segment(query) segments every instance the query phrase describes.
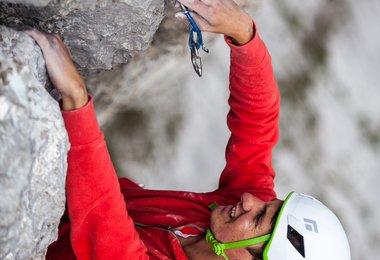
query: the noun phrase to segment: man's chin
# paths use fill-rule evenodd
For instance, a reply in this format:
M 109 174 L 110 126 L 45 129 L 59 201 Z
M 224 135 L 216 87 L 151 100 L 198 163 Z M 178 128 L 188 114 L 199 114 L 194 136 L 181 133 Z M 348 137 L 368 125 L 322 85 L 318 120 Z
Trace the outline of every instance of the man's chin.
M 212 231 L 215 227 L 215 226 L 222 225 L 227 221 L 226 217 L 227 217 L 226 213 L 224 211 L 225 206 L 218 206 L 218 207 L 214 209 L 211 213 L 210 220 L 210 226 Z

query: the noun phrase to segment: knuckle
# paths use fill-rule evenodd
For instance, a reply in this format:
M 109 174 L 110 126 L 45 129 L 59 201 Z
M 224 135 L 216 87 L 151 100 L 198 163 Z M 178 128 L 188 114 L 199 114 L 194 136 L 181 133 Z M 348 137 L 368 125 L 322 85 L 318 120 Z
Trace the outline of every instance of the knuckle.
M 215 19 L 217 16 L 218 11 L 214 8 L 213 7 L 209 7 L 207 10 L 207 14 L 206 12 L 208 19 L 208 20 L 210 23 L 214 23 L 215 21 Z
M 49 45 L 49 40 L 47 36 L 44 34 L 40 34 L 39 43 L 41 46 L 41 48 L 46 49 L 48 46 L 49 48 L 50 43 Z
M 213 17 L 214 16 L 216 15 L 218 11 L 216 7 L 214 6 L 208 6 L 206 10 L 206 11 L 208 15 Z
M 208 4 L 208 6 L 213 7 L 215 7 L 219 5 L 219 4 L 221 4 L 216 1 L 210 1 Z
M 54 38 L 60 41 L 62 41 L 62 38 L 59 34 L 55 33 L 56 34 L 52 34 Z
M 49 36 L 49 42 L 52 48 L 53 47 L 58 47 L 62 41 L 60 36 L 57 34 L 53 34 Z

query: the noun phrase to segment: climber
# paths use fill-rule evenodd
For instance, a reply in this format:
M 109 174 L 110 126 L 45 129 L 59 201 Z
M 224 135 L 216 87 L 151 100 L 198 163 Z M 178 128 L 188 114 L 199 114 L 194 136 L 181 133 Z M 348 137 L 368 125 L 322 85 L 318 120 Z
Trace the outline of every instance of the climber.
M 117 178 L 95 115 L 92 98 L 88 96 L 86 88 L 71 59 L 69 52 L 59 36 L 31 30 L 27 32 L 41 47 L 50 79 L 62 96 L 61 109 L 71 146 L 68 158 L 68 170 L 66 184 L 68 211 L 62 218 L 59 228 L 58 240 L 50 245 L 46 259 L 224 259 L 289 259 L 293 260 L 350 259 L 349 245 L 343 229 L 337 217 L 324 205 L 312 197 L 293 192 L 283 201 L 276 198 L 273 181 L 275 176 L 271 161 L 272 151 L 278 140 L 278 128 L 280 97 L 272 69 L 270 56 L 258 33 L 257 28 L 251 17 L 236 5 L 233 0 L 179 0 L 191 10 L 191 14 L 202 31 L 223 34 L 231 52 L 229 113 L 226 121 L 232 133 L 226 148 L 226 165 L 219 179 L 219 186 L 215 191 L 204 193 L 150 190 L 143 189 L 129 179 Z

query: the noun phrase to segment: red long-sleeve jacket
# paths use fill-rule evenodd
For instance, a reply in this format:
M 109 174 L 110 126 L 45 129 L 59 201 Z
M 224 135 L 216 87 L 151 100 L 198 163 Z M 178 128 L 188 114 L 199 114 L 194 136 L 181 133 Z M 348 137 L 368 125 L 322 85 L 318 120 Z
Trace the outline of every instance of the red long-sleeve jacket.
M 209 226 L 210 218 L 209 204 L 215 201 L 220 205 L 236 204 L 243 192 L 248 192 L 265 201 L 276 198 L 273 181 L 275 173 L 272 167 L 272 150 L 278 139 L 278 126 L 280 97 L 272 69 L 270 55 L 256 32 L 254 39 L 246 45 L 238 47 L 226 38 L 227 43 L 231 49 L 230 96 L 229 100 L 230 110 L 227 121 L 231 134 L 226 150 L 226 166 L 220 177 L 218 190 L 206 193 L 148 190 L 143 189 L 128 179 L 118 179 L 109 156 L 104 139 L 97 122 L 92 100 L 84 107 L 78 110 L 62 111 L 71 146 L 68 158 L 67 191 L 68 215 L 63 216 L 59 229 L 59 239 L 48 248 L 47 259 L 133 259 L 187 259 L 176 235 L 202 235 Z

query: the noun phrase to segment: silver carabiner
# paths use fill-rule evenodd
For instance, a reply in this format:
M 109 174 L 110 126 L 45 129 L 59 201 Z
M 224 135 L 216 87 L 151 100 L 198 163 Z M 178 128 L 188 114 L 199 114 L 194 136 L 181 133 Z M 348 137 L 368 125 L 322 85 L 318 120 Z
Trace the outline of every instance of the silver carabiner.
M 193 46 L 191 49 L 191 59 L 194 69 L 200 78 L 201 76 L 202 78 L 202 60 L 200 56 L 199 57 L 199 52 L 197 48 Z

